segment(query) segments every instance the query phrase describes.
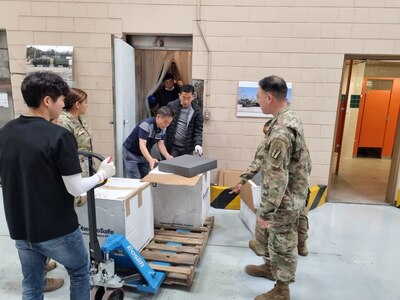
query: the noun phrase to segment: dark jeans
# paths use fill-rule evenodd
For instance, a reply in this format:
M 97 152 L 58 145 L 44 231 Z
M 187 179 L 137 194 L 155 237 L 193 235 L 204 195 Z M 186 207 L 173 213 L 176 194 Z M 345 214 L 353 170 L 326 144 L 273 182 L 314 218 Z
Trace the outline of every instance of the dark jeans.
M 86 300 L 90 299 L 89 262 L 88 253 L 85 247 L 81 231 L 78 227 L 74 232 L 48 241 L 37 243 L 31 243 L 25 240 L 17 240 L 16 244 L 21 264 L 23 276 L 22 287 L 22 300 L 43 300 L 43 291 L 45 284 L 45 279 L 44 272 L 46 257 L 52 258 L 61 264 L 65 266 L 70 278 L 70 299 L 79 300 Z
M 144 156 L 138 155 L 135 154 L 129 151 L 124 147 L 122 147 L 124 165 L 126 173 L 128 178 L 139 179 L 143 178 L 144 177 L 149 173 L 150 169 L 149 163 L 148 162 Z

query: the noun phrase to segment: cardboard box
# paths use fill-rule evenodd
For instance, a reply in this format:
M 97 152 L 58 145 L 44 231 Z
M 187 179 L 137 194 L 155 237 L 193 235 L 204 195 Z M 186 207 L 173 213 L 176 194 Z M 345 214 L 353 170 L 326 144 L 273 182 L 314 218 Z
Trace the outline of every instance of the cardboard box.
M 154 228 L 153 201 L 149 183 L 142 182 L 138 179 L 116 178 L 110 178 L 105 185 L 95 189 L 97 229 L 97 235 L 101 246 L 110 234 L 123 234 L 131 244 L 139 251 L 146 246 L 149 241 L 154 237 Z M 89 234 L 87 205 L 75 208 L 84 238 L 86 244 L 88 245 L 89 241 Z
M 257 217 L 256 216 L 256 212 L 255 212 L 249 208 L 243 200 L 241 200 L 240 206 L 240 210 L 239 215 L 240 219 L 244 222 L 247 228 L 248 228 L 254 237 L 255 234 L 255 229 Z
M 200 227 L 204 224 L 210 204 L 210 172 L 203 173 L 199 175 L 189 178 L 174 174 L 161 172 L 156 168 L 147 175 L 142 181 L 154 183 L 151 188 L 154 204 L 154 222 L 157 224 L 178 224 L 196 227 Z
M 247 199 L 248 201 L 243 200 L 243 198 L 241 202 L 239 216 L 246 225 L 253 235 L 255 234 L 256 216 L 256 210 L 259 208 L 261 200 L 261 187 L 256 185 L 251 179 L 245 184 L 250 187 L 250 191 L 248 191 Z
M 219 177 L 219 181 L 218 185 L 221 186 L 234 187 L 239 181 L 240 175 L 244 172 L 241 170 L 220 170 Z M 255 211 L 255 208 L 253 203 L 252 192 L 252 188 L 249 182 L 244 185 L 243 186 L 240 194 L 240 198 L 248 205 L 248 207 Z
M 190 155 L 184 155 L 177 157 L 170 160 L 164 160 L 159 162 L 158 167 L 159 171 L 168 173 L 172 173 L 183 176 L 188 177 L 192 177 L 203 173 L 211 170 L 217 168 L 217 161 L 214 159 Z

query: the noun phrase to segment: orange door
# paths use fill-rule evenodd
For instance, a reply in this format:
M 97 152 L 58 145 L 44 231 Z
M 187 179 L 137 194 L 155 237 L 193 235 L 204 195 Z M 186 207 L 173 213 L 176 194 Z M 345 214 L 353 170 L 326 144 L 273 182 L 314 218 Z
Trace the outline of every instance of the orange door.
M 392 156 L 394 142 L 397 124 L 399 116 L 400 104 L 400 79 L 395 79 L 393 85 L 388 114 L 384 142 L 382 152 L 382 158 L 391 158 Z
M 383 145 L 385 133 L 391 91 L 389 90 L 371 90 L 365 93 L 363 114 L 361 126 L 359 142 L 358 147 L 379 148 L 383 148 Z

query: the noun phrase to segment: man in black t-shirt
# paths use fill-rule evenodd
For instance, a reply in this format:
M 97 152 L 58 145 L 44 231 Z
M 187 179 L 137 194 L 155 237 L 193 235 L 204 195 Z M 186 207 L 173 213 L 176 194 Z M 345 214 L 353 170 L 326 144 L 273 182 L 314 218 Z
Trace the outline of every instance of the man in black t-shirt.
M 0 175 L 2 184 L 5 215 L 11 239 L 15 240 L 23 272 L 22 299 L 42 299 L 45 284 L 44 273 L 46 257 L 53 259 L 64 265 L 70 277 L 70 299 L 86 300 L 90 298 L 89 267 L 88 256 L 79 227 L 77 216 L 74 209 L 74 197 L 90 189 L 107 178 L 115 174 L 115 168 L 108 158 L 102 162 L 98 172 L 90 177 L 82 178 L 75 137 L 64 128 L 49 121 L 58 118 L 64 105 L 64 98 L 69 91 L 69 87 L 61 77 L 51 72 L 36 72 L 28 75 L 22 82 L 21 91 L 29 112 L 7 123 L 0 131 Z
M 174 81 L 174 77 L 171 73 L 167 73 L 163 80 L 163 85 L 159 87 L 159 88 L 153 95 L 149 97 L 149 104 L 154 116 L 158 109 L 179 98 L 180 89 L 178 85 Z

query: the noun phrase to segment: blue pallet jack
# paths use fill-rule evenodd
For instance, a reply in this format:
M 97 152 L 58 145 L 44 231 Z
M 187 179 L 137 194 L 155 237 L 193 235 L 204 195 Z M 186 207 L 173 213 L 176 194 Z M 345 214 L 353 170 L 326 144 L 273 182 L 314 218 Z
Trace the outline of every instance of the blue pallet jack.
M 124 297 L 124 291 L 121 287 L 126 286 L 136 288 L 139 292 L 156 293 L 159 288 L 166 277 L 166 273 L 153 270 L 141 255 L 130 243 L 123 235 L 115 234 L 109 236 L 101 248 L 97 236 L 96 209 L 94 189 L 106 183 L 106 180 L 87 192 L 87 198 L 89 229 L 89 249 L 91 265 L 90 268 L 90 281 L 93 286 L 91 300 L 122 300 Z M 103 162 L 104 158 L 98 154 L 85 151 L 79 151 L 79 154 L 87 158 L 89 167 L 89 175 L 92 176 L 95 172 L 93 168 L 93 157 Z

